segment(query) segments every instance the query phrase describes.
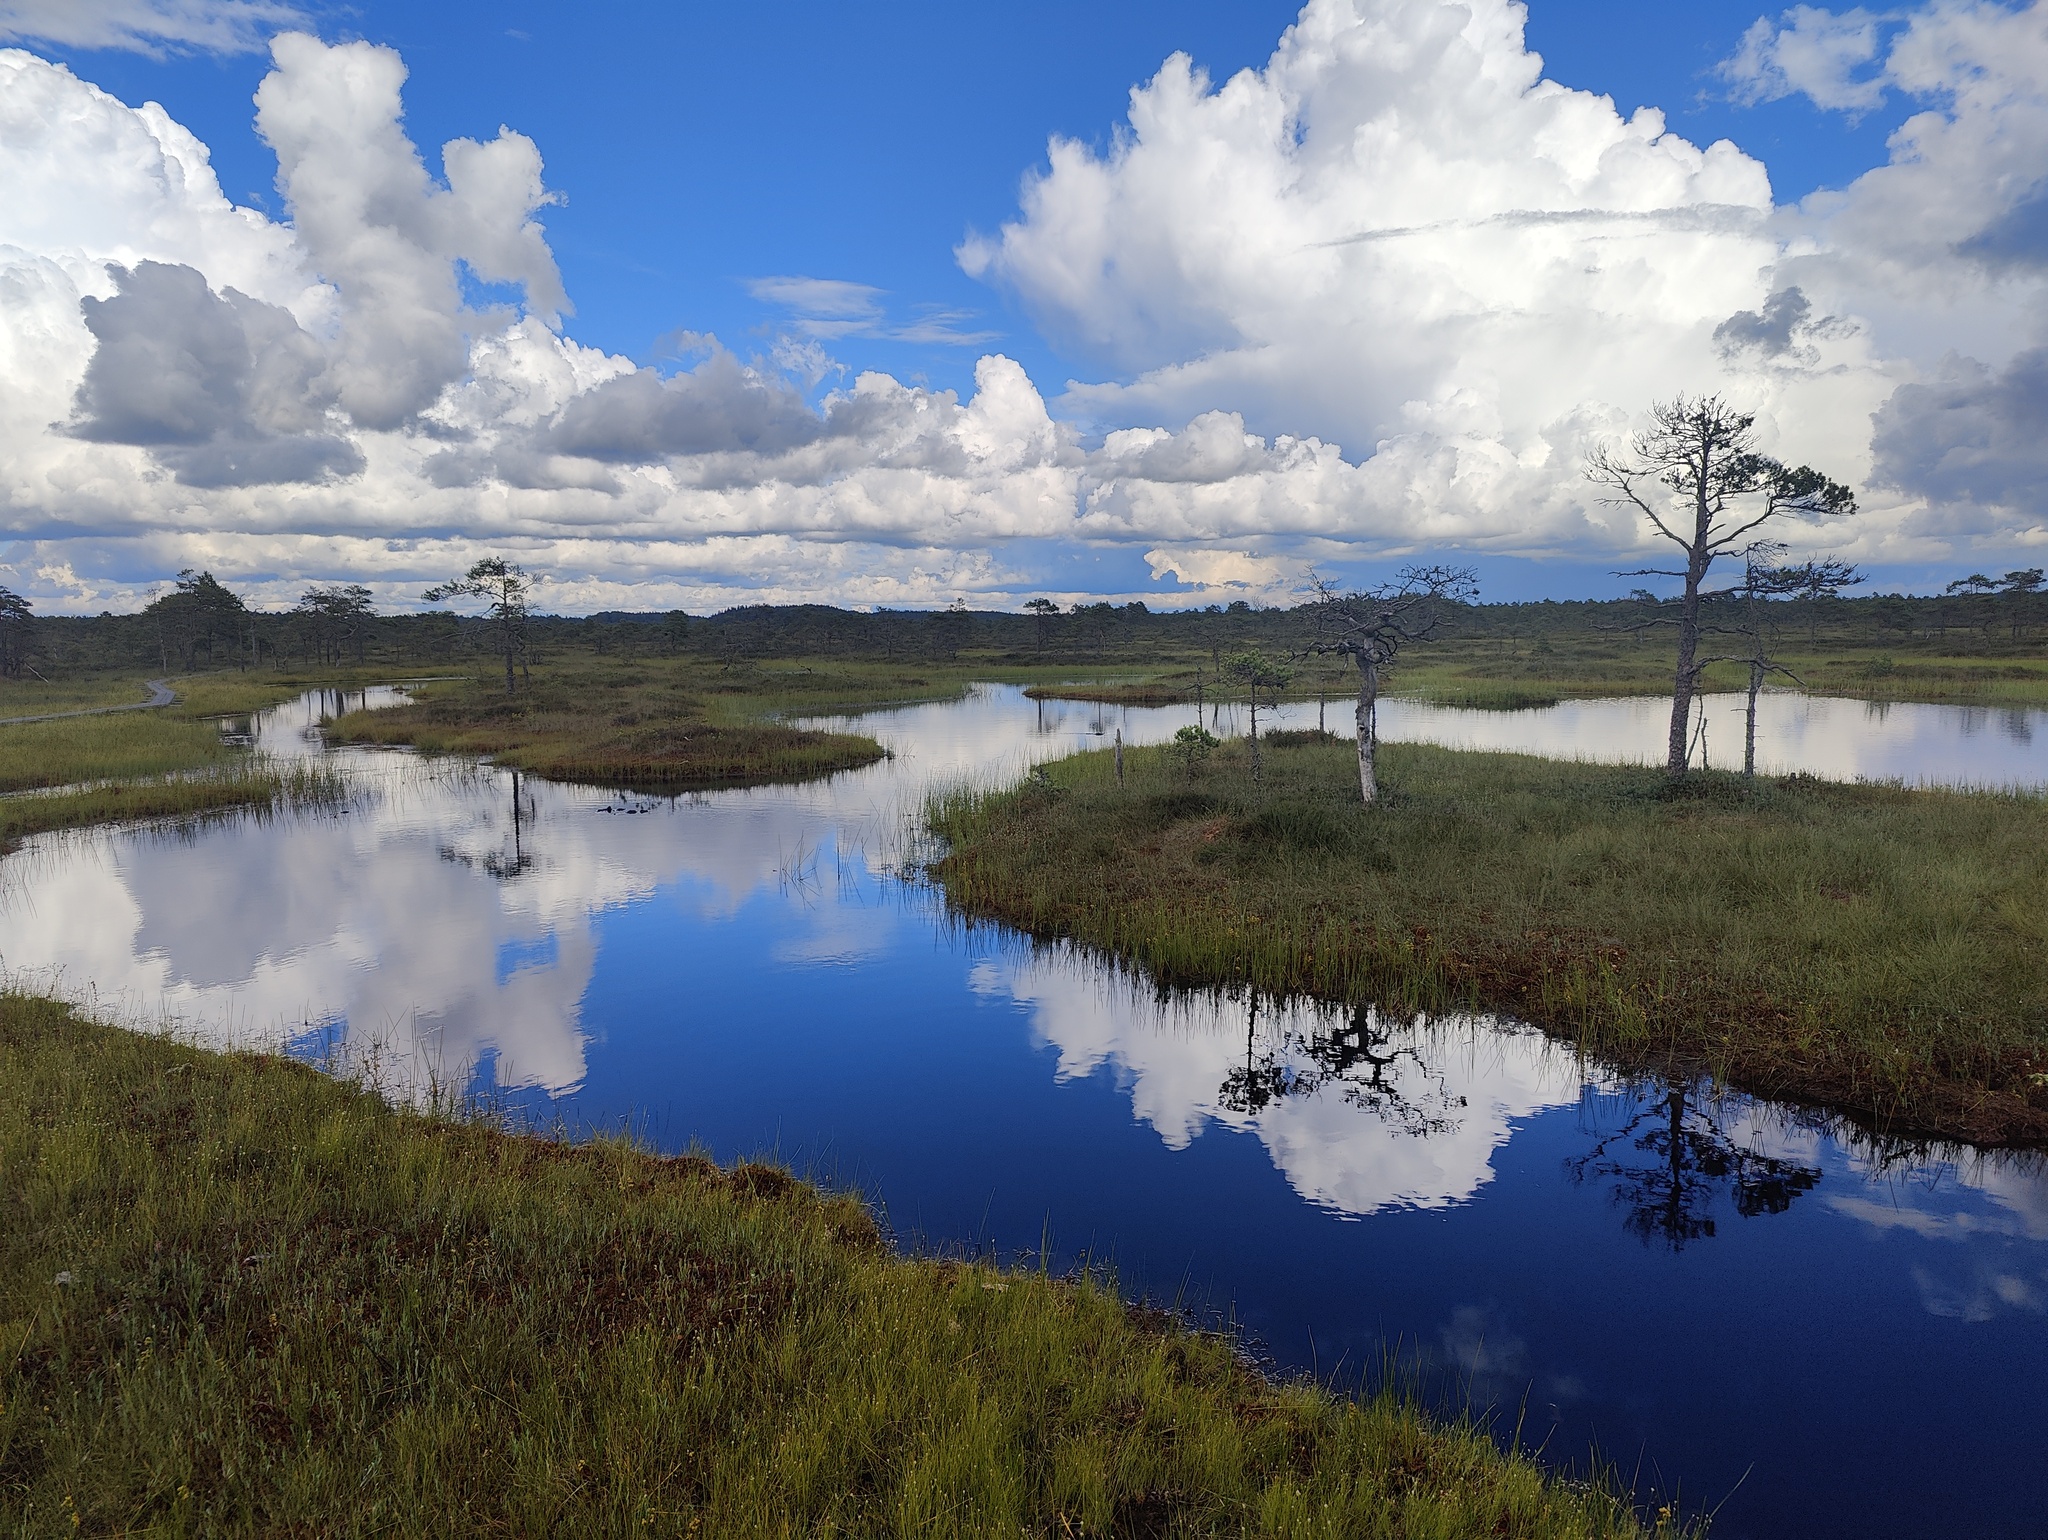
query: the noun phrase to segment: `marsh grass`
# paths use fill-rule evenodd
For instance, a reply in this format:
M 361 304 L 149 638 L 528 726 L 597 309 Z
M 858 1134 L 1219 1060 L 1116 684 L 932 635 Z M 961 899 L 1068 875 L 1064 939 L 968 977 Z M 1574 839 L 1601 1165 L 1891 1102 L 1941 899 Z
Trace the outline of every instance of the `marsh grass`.
M 0 853 L 30 835 L 110 823 L 190 818 L 236 810 L 276 811 L 339 803 L 348 793 L 339 778 L 317 767 L 297 766 L 279 769 L 241 761 L 216 773 L 102 783 L 51 794 L 24 794 L 0 797 Z
M 1171 680 L 1084 682 L 1029 685 L 1022 692 L 1029 699 L 1062 700 L 1135 706 L 1160 706 L 1186 703 L 1197 698 L 1193 678 Z
M 878 743 L 857 735 L 812 731 L 759 720 L 735 720 L 730 695 L 756 698 L 756 691 L 734 690 L 717 709 L 708 708 L 700 689 L 729 682 L 720 678 L 689 680 L 673 669 L 612 667 L 550 672 L 510 697 L 475 681 L 437 689 L 408 706 L 344 715 L 330 730 L 336 742 L 409 744 L 425 752 L 489 755 L 498 763 L 555 779 L 650 791 L 681 791 L 809 779 L 874 762 L 884 756 Z
M 171 713 L 166 710 L 130 712 L 0 727 L 0 793 L 94 781 L 160 775 L 217 765 L 232 758 L 236 752 L 223 742 L 216 724 Z
M 1421 1012 L 1479 1008 L 1523 1016 L 1625 1067 L 1702 1069 L 1754 1092 L 1836 1108 L 1883 1130 L 1996 1143 L 2048 1140 L 2048 800 L 2026 796 L 1699 775 L 1673 797 L 1657 772 L 1399 744 L 1382 746 L 1385 804 L 1358 805 L 1352 746 L 1302 734 L 1272 736 L 1264 790 L 1252 786 L 1241 745 L 1228 745 L 1194 778 L 1156 750 L 1127 751 L 1127 789 L 1120 791 L 1104 753 L 1043 766 L 1020 788 L 939 798 L 929 813 L 948 850 L 933 869 L 958 908 L 1114 952 L 1171 986 L 1247 981 L 1263 989 Z
M 149 699 L 144 673 L 132 670 L 69 673 L 59 672 L 43 679 L 27 673 L 15 678 L 0 676 L 0 719 L 26 715 L 139 704 Z
M 1261 1378 L 1222 1340 L 1124 1306 L 1104 1281 L 894 1256 L 857 1198 L 823 1195 L 774 1168 L 654 1157 L 617 1140 L 566 1146 L 468 1120 L 396 1110 L 367 1091 L 273 1056 L 223 1056 L 86 1022 L 52 1001 L 0 994 L 0 1519 L 19 1534 L 402 1534 L 929 1535 L 1626 1536 L 1641 1533 L 1628 1509 L 1598 1488 L 1552 1480 L 1472 1427 L 1435 1424 L 1392 1394 L 1357 1402 Z

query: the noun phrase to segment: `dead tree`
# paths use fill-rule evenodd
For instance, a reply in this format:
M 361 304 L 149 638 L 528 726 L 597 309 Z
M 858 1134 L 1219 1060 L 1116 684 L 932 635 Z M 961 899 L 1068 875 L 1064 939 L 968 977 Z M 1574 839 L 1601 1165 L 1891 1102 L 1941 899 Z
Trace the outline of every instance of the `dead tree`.
M 1682 570 L 1646 569 L 1627 575 L 1679 577 L 1684 585 L 1677 622 L 1678 649 L 1667 751 L 1667 774 L 1675 781 L 1686 774 L 1692 701 L 1699 677 L 1702 585 L 1715 559 L 1743 547 L 1744 537 L 1771 520 L 1791 516 L 1845 516 L 1857 511 L 1852 491 L 1809 467 L 1789 467 L 1758 450 L 1753 413 L 1739 412 L 1718 396 L 1680 397 L 1653 405 L 1651 428 L 1634 435 L 1627 452 L 1604 446 L 1588 457 L 1586 476 L 1612 493 L 1607 502 L 1636 509 L 1659 534 L 1686 553 Z
M 1357 752 L 1362 801 L 1370 806 L 1378 801 L 1376 708 L 1384 676 L 1406 645 L 1427 638 L 1439 628 L 1451 607 L 1477 597 L 1477 582 L 1474 570 L 1437 564 L 1404 568 L 1394 582 L 1370 590 L 1343 592 L 1311 572 L 1315 634 L 1301 655 L 1340 655 L 1350 658 L 1358 671 Z

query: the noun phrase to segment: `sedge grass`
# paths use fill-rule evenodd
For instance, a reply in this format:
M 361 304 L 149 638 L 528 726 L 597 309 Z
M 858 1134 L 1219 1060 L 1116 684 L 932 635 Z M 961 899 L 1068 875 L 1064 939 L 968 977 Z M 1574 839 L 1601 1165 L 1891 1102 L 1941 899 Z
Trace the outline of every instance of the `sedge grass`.
M 657 1158 L 615 1141 L 569 1146 L 392 1107 L 368 1091 L 274 1057 L 222 1056 L 88 1022 L 52 1001 L 0 994 L 0 1521 L 20 1535 L 526 1534 L 1079 1536 L 1155 1535 L 1623 1537 L 1642 1533 L 1629 1509 L 1597 1486 L 1553 1480 L 1473 1427 L 1436 1424 L 1392 1394 L 1359 1402 L 1259 1377 L 1222 1341 L 1128 1309 L 1103 1282 L 893 1256 L 858 1199 L 822 1195 L 773 1168 Z
M 223 742 L 217 725 L 159 709 L 0 726 L 0 793 L 73 784 L 78 782 L 162 775 L 217 765 L 231 758 L 235 751 Z
M 31 835 L 119 822 L 188 818 L 240 809 L 278 810 L 337 802 L 347 794 L 340 780 L 316 767 L 273 768 L 241 762 L 211 774 L 100 783 L 49 794 L 19 794 L 0 798 L 0 853 Z
M 680 691 L 609 688 L 574 678 L 550 677 L 511 697 L 499 695 L 480 685 L 438 692 L 409 706 L 346 715 L 331 732 L 337 742 L 409 744 L 424 752 L 490 755 L 496 763 L 561 780 L 662 791 L 692 790 L 808 779 L 874 762 L 884 755 L 879 743 L 858 735 L 802 730 L 773 723 L 708 721 L 701 701 Z
M 1423 1011 L 1486 1008 L 1530 1019 L 1626 1066 L 1709 1071 L 1751 1091 L 1833 1107 L 1891 1132 L 2038 1144 L 2048 1132 L 2048 802 L 2038 797 L 1700 775 L 1673 797 L 1658 772 L 1400 744 L 1382 747 L 1383 805 L 1359 806 L 1352 746 L 1301 733 L 1270 739 L 1263 787 L 1252 784 L 1243 745 L 1228 745 L 1194 778 L 1158 750 L 1128 751 L 1124 788 L 1104 753 L 1054 763 L 1015 791 L 958 793 L 935 804 L 931 818 L 950 848 L 934 868 L 954 904 L 1046 936 L 1067 936 L 1134 960 L 1168 985 L 1247 980 L 1264 989 Z

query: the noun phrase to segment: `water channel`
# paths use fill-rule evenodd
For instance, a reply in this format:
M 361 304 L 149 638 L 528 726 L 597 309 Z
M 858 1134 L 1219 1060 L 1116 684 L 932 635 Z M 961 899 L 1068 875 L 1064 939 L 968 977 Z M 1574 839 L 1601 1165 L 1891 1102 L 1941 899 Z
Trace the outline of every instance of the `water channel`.
M 1958 1151 L 1875 1151 L 1822 1124 L 1749 1099 L 1619 1081 L 1536 1033 L 1490 1018 L 1412 1024 L 1239 993 L 1168 995 L 1095 959 L 954 919 L 914 871 L 917 808 L 934 785 L 1002 779 L 1075 748 L 1166 739 L 1192 713 L 1029 701 L 1012 687 L 979 687 L 967 700 L 840 719 L 892 749 L 884 763 L 805 786 L 654 799 L 536 781 L 483 765 L 322 745 L 314 724 L 340 702 L 316 695 L 260 716 L 248 730 L 260 753 L 322 757 L 358 788 L 346 805 L 280 816 L 40 837 L 0 863 L 0 966 L 128 1020 L 370 1066 L 397 1095 L 455 1083 L 572 1131 L 628 1123 L 666 1148 L 773 1157 L 872 1197 L 904 1242 L 1113 1264 L 1126 1288 L 1235 1321 L 1279 1367 L 1356 1379 L 1393 1355 L 1435 1395 L 1493 1406 L 1552 1462 L 1582 1466 L 1593 1448 L 1651 1495 L 1719 1511 L 1715 1536 L 2039 1536 L 2048 1506 L 2048 1176 L 2035 1159 Z M 1920 783 L 2048 785 L 2048 715 L 1771 696 L 1759 735 L 1765 767 Z M 1662 737 L 1660 702 L 1623 700 L 1497 714 L 1386 703 L 1384 735 L 1605 759 L 1652 758 Z M 1738 700 L 1716 698 L 1708 716 L 1708 754 L 1741 746 Z M 1315 723 L 1310 702 L 1281 713 L 1288 726 Z

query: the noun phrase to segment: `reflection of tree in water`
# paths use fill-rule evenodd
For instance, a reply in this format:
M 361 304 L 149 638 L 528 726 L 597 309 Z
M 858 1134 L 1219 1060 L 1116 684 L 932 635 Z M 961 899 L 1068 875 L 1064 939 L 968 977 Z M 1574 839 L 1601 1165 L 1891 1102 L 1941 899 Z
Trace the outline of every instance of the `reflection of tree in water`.
M 438 852 L 443 860 L 482 870 L 498 881 L 509 881 L 536 867 L 538 860 L 528 847 L 527 827 L 537 817 L 537 807 L 523 789 L 521 772 L 514 770 L 511 774 L 512 831 L 508 849 L 503 845 L 478 857 L 444 842 Z
M 1466 1098 L 1451 1093 L 1443 1076 L 1423 1059 L 1412 1033 L 1404 1033 L 1397 1044 L 1394 1031 L 1382 1027 L 1369 1007 L 1357 1007 L 1348 1026 L 1332 1032 L 1281 1032 L 1262 1055 L 1257 1049 L 1259 997 L 1254 990 L 1249 1004 L 1245 1062 L 1227 1073 L 1219 1092 L 1220 1105 L 1235 1112 L 1256 1113 L 1286 1097 L 1318 1094 L 1327 1088 L 1339 1089 L 1345 1100 L 1411 1135 L 1445 1132 L 1455 1125 L 1454 1111 L 1466 1107 Z
M 1623 1127 L 1599 1141 L 1587 1154 L 1565 1163 L 1575 1182 L 1595 1178 L 1614 1180 L 1614 1199 L 1628 1210 L 1625 1226 L 1649 1245 L 1662 1241 L 1675 1251 L 1717 1233 L 1712 1209 L 1725 1190 L 1742 1217 L 1781 1213 L 1820 1181 L 1820 1170 L 1788 1159 L 1764 1155 L 1736 1144 L 1687 1086 L 1674 1085 L 1662 1099 L 1644 1103 Z

